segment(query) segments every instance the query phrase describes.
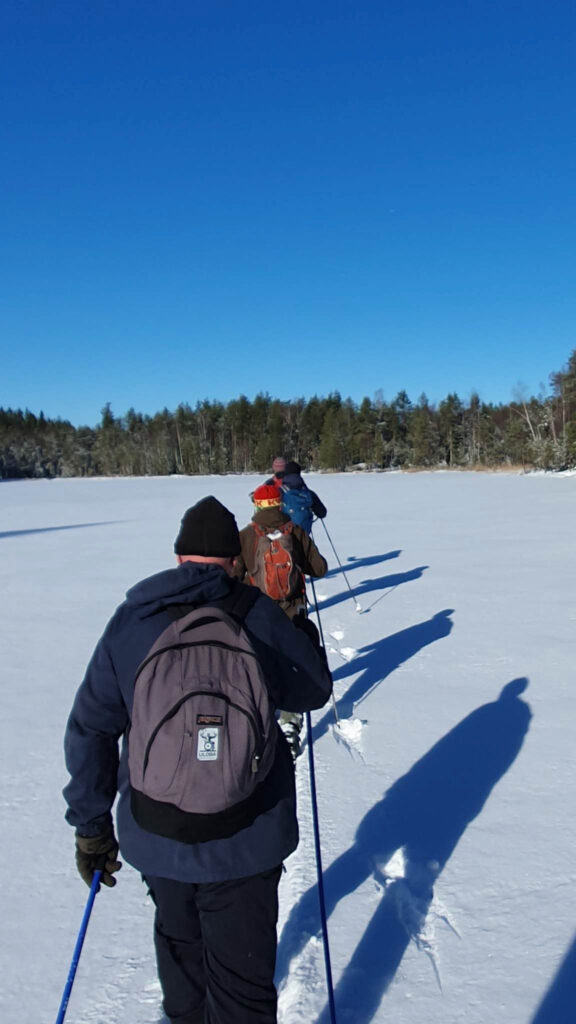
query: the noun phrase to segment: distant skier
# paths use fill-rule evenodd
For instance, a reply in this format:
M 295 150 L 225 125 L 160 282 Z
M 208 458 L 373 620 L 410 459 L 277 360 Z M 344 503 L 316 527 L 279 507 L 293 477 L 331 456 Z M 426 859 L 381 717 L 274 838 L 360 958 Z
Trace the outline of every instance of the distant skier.
M 274 600 L 290 619 L 298 619 L 298 625 L 304 629 L 320 650 L 317 628 L 307 617 L 307 602 L 304 575 L 322 578 L 327 572 L 327 563 L 316 547 L 312 538 L 282 510 L 283 492 L 275 485 L 262 484 L 252 495 L 255 508 L 251 523 L 240 531 L 241 554 L 235 559 L 234 576 L 257 587 Z M 280 725 L 291 747 L 294 758 L 298 756 L 300 749 L 299 735 L 302 727 L 302 713 L 282 711 L 280 715 Z
M 274 484 L 280 486 L 286 467 L 286 461 L 284 457 L 279 456 L 274 458 L 272 465 L 272 476 L 264 482 L 269 485 Z
M 265 481 L 265 485 L 270 486 L 281 486 L 283 476 L 286 465 L 286 461 L 283 457 L 279 456 L 274 458 L 272 465 L 272 473 L 274 474 Z M 254 494 L 254 490 L 249 493 L 250 498 L 253 502 Z
M 328 511 L 315 492 L 308 488 L 301 475 L 301 467 L 296 461 L 290 461 L 285 464 L 285 468 L 281 481 L 281 486 L 283 494 L 282 510 L 288 515 L 294 523 L 298 525 L 309 535 L 314 518 L 324 519 Z

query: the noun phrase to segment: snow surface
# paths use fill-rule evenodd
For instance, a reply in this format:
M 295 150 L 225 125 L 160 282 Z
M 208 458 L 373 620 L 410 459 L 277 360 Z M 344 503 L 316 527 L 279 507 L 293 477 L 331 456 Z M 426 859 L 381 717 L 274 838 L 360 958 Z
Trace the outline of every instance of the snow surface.
M 576 782 L 574 635 L 576 625 L 575 476 L 445 473 L 328 475 L 309 480 L 330 509 L 327 525 L 346 574 L 338 564 L 321 524 L 315 527 L 316 541 L 331 563 L 329 575 L 315 585 L 337 698 L 338 726 L 332 704 L 312 717 L 331 955 L 339 1024 L 501 1024 L 566 1024 L 576 1019 L 576 829 L 574 817 Z M 234 510 L 241 527 L 249 520 L 255 477 L 19 481 L 0 485 L 2 620 L 2 830 L 0 1002 L 3 1023 L 50 1024 L 55 1020 L 87 894 L 73 864 L 73 831 L 64 823 L 62 734 L 71 703 L 94 644 L 128 586 L 172 564 L 172 545 L 183 510 L 210 492 Z M 162 1019 L 152 946 L 152 907 L 137 873 L 125 864 L 116 888 L 98 894 L 66 1019 L 71 1024 L 155 1024 Z M 307 756 L 301 756 L 297 769 L 301 842 L 282 880 L 278 976 L 281 1024 L 328 1024 L 323 948 L 320 937 Z

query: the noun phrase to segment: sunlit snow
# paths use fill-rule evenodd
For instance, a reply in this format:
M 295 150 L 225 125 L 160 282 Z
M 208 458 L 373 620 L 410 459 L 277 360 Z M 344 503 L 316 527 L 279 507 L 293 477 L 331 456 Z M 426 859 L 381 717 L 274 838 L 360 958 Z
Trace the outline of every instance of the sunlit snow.
M 315 540 L 329 562 L 329 575 L 316 587 L 324 635 L 335 682 L 335 701 L 313 716 L 314 749 L 332 966 L 339 1024 L 568 1024 L 576 1001 L 576 680 L 574 675 L 576 614 L 576 475 L 446 473 L 318 475 L 309 479 L 329 510 L 326 524 L 342 565 L 335 560 L 323 526 L 315 526 Z M 184 509 L 210 492 L 230 506 L 242 527 L 251 515 L 249 496 L 260 477 L 210 477 L 1 483 L 0 564 L 2 591 L 2 936 L 0 962 L 2 1020 L 10 1024 L 54 1024 L 87 894 L 74 868 L 73 833 L 64 821 L 62 736 L 70 705 L 94 644 L 125 591 L 138 580 L 173 564 L 172 544 Z M 125 863 L 116 888 L 98 894 L 66 1019 L 72 1024 L 157 1024 L 162 1018 L 152 945 L 152 907 L 137 873 Z M 328 1024 L 325 970 L 318 907 L 306 744 L 297 769 L 301 842 L 282 879 L 278 976 L 281 1024 Z

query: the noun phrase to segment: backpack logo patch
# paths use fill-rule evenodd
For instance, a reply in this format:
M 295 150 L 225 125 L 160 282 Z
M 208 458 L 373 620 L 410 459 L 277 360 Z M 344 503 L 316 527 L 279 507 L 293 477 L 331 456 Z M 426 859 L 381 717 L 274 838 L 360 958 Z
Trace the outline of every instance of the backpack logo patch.
M 217 761 L 219 754 L 219 738 L 220 732 L 218 728 L 202 728 L 198 730 L 197 761 Z

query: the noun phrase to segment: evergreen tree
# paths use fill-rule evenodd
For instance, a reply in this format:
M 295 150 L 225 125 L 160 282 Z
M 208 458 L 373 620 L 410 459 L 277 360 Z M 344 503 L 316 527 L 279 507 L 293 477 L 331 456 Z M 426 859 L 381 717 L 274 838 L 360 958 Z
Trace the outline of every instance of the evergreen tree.
M 463 462 L 464 418 L 464 410 L 463 405 L 457 394 L 453 393 L 448 395 L 446 399 L 441 402 L 438 408 L 438 423 L 440 440 L 443 450 L 445 463 L 449 466 L 453 466 Z
M 318 453 L 319 468 L 337 470 L 342 470 L 346 468 L 346 427 L 341 405 L 330 402 L 326 411 L 323 424 Z
M 244 395 L 226 405 L 217 401 L 198 401 L 194 409 L 184 402 L 173 412 L 165 409 L 150 418 L 131 408 L 123 417 L 115 417 L 109 402 L 105 405 L 98 426 L 74 428 L 70 423 L 26 410 L 0 409 L 0 477 L 4 479 L 29 477 L 243 472 L 256 469 L 267 473 L 274 455 L 283 454 L 296 459 L 306 468 L 340 470 L 357 464 L 373 467 L 453 465 L 459 466 L 520 464 L 528 468 L 559 469 L 576 466 L 576 349 L 564 367 L 550 376 L 551 394 L 531 396 L 519 385 L 509 405 L 484 404 L 475 392 L 465 406 L 456 394 L 449 394 L 435 410 L 423 394 L 414 407 L 403 390 L 387 405 L 380 389 L 372 401 L 365 397 L 359 405 L 335 391 L 326 397 L 283 401 L 261 393 L 252 402 Z
M 390 421 L 391 438 L 389 443 L 390 463 L 391 467 L 401 467 L 409 464 L 410 460 L 409 428 L 412 411 L 412 404 L 406 391 L 402 389 L 390 405 Z
M 430 406 L 426 395 L 422 394 L 411 413 L 408 424 L 408 440 L 411 453 L 410 461 L 413 466 L 434 466 L 440 461 L 440 442 L 435 412 Z

